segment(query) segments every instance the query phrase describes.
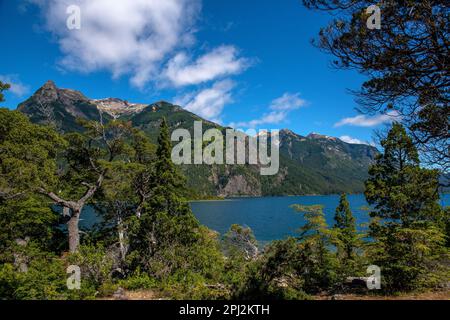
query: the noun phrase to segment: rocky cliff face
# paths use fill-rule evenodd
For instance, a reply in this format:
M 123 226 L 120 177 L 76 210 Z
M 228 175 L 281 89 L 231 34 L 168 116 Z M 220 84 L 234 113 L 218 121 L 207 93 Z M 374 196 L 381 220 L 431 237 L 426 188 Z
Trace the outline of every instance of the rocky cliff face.
M 362 192 L 368 169 L 378 151 L 373 147 L 365 145 L 348 144 L 336 138 L 313 133 L 305 137 L 297 134 L 288 129 L 280 130 L 280 170 L 276 176 L 261 176 L 258 165 L 244 165 L 235 166 L 225 165 L 185 165 L 181 167 L 188 179 L 188 185 L 192 192 L 192 196 L 202 197 L 211 196 L 250 196 L 273 195 L 320 194 L 347 192 Z M 194 121 L 203 121 L 203 131 L 211 128 L 226 129 L 219 125 L 203 119 L 175 105 L 162 101 L 150 104 L 132 103 L 118 98 L 90 99 L 77 90 L 58 88 L 52 81 L 48 81 L 29 98 L 18 106 L 18 110 L 28 115 L 33 122 L 55 126 L 61 132 L 78 131 L 82 129 L 76 120 L 80 118 L 99 121 L 101 114 L 104 121 L 115 119 L 130 121 L 134 127 L 141 129 L 156 143 L 159 127 L 162 117 L 166 118 L 171 129 L 186 128 L 192 132 Z

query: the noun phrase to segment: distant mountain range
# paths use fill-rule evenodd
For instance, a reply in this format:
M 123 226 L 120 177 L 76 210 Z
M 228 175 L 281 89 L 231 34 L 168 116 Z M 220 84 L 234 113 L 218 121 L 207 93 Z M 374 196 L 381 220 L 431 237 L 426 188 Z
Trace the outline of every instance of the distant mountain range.
M 261 176 L 257 165 L 187 165 L 181 166 L 188 180 L 188 187 L 192 192 L 191 197 L 212 197 L 290 195 L 347 193 L 358 193 L 363 191 L 368 168 L 378 151 L 375 147 L 361 144 L 350 144 L 336 138 L 313 133 L 307 136 L 302 136 L 284 128 L 280 133 L 280 170 L 276 176 Z M 115 98 L 111 98 L 96 100 L 88 98 L 78 91 L 69 89 L 59 89 L 53 81 L 48 81 L 29 98 L 18 106 L 18 110 L 28 116 L 34 123 L 55 125 L 59 131 L 63 133 L 82 130 L 75 120 L 79 118 L 98 120 L 101 114 L 104 121 L 119 119 L 131 122 L 133 126 L 142 130 L 155 142 L 158 135 L 160 121 L 163 117 L 167 119 L 170 129 L 183 128 L 193 131 L 194 121 L 203 121 L 203 131 L 211 128 L 226 129 L 218 124 L 206 120 L 180 107 L 164 101 L 148 104 L 138 104 Z

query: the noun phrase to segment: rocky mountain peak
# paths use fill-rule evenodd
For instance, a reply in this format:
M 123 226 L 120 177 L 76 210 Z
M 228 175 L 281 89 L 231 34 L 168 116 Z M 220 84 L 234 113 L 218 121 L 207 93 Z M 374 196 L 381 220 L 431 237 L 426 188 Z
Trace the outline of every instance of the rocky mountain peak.
M 280 133 L 280 137 L 290 137 L 300 139 L 304 138 L 304 137 L 296 133 L 289 129 L 288 129 L 284 128 L 286 129 L 281 129 L 279 133 Z
M 128 101 L 117 98 L 106 98 L 104 99 L 92 100 L 92 103 L 96 105 L 98 109 L 110 115 L 115 118 L 122 116 L 122 115 L 138 113 L 149 105 L 144 104 L 132 103 L 128 102 Z
M 58 98 L 58 90 L 55 84 L 52 80 L 48 80 L 42 87 L 37 90 L 33 96 L 37 99 L 38 102 L 42 103 L 46 103 L 57 100 Z
M 55 82 L 51 80 L 47 80 L 43 86 L 41 87 L 47 89 L 56 90 L 57 88 Z
M 307 138 L 312 139 L 324 139 L 333 141 L 337 141 L 337 138 L 313 132 L 308 135 Z

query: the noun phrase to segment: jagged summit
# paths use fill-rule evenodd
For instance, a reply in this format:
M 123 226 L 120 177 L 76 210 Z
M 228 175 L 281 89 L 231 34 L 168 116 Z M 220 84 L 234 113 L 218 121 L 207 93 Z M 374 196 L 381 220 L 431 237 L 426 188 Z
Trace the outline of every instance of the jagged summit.
M 94 119 L 98 119 L 99 115 L 99 111 L 113 118 L 117 118 L 121 116 L 137 114 L 143 111 L 149 104 L 133 103 L 117 98 L 91 99 L 87 97 L 79 91 L 68 89 L 58 88 L 54 81 L 48 79 L 29 99 L 18 105 L 18 110 L 30 116 L 34 122 L 47 124 L 61 122 L 70 124 L 68 130 L 72 130 L 76 127 L 76 118 Z
M 42 87 L 43 88 L 51 88 L 56 89 L 56 85 L 54 81 L 52 80 L 47 80 Z
M 131 103 L 127 101 L 117 98 L 107 98 L 103 99 L 96 99 L 91 101 L 96 105 L 98 109 L 110 115 L 114 118 L 117 118 L 123 115 L 127 115 L 141 112 L 145 108 L 149 105 L 145 105 L 147 104 Z
M 312 139 L 325 139 L 335 141 L 338 139 L 336 137 L 326 136 L 328 135 L 324 135 L 317 133 L 313 132 L 308 135 L 307 134 L 307 138 Z

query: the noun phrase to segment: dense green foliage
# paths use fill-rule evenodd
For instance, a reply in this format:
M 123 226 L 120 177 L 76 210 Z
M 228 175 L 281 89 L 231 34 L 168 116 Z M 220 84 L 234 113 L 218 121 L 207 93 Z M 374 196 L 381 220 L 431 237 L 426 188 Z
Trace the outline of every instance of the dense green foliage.
M 346 195 L 342 194 L 332 228 L 327 225 L 322 206 L 293 205 L 293 209 L 302 214 L 306 222 L 298 231 L 298 237 L 272 242 L 263 248 L 257 242 L 250 228 L 233 225 L 223 237 L 199 224 L 183 196 L 186 192 L 185 179 L 171 160 L 171 146 L 167 121 L 162 118 L 156 148 L 144 133 L 123 122 L 83 122 L 84 131 L 60 135 L 51 127 L 35 125 L 19 112 L 0 109 L 0 196 L 0 298 L 5 299 L 90 299 L 112 295 L 120 288 L 127 290 L 146 290 L 155 296 L 176 299 L 311 299 L 315 294 L 351 291 L 346 282 L 347 277 L 364 276 L 367 265 L 376 264 L 382 269 L 382 293 L 436 287 L 448 278 L 448 245 L 449 210 L 438 207 L 438 173 L 434 170 L 420 168 L 416 149 L 402 127 L 396 123 L 383 143 L 384 150 L 370 170 L 366 190 L 372 218 L 369 230 L 370 241 L 363 243 L 363 234 L 358 233 Z M 53 204 L 74 206 L 80 197 L 102 214 L 103 222 L 83 233 L 76 229 L 79 242 L 75 249 L 68 253 L 67 238 L 74 236 L 70 228 L 73 212 L 61 214 Z M 77 265 L 81 272 L 81 289 L 68 290 L 66 267 Z M 59 192 L 50 195 L 42 190 L 50 188 Z
M 387 290 L 410 290 L 429 282 L 431 277 L 436 275 L 431 271 L 437 269 L 438 261 L 446 258 L 446 252 L 444 248 L 445 234 L 444 212 L 438 203 L 438 171 L 420 167 L 417 150 L 403 127 L 395 122 L 386 139 L 381 142 L 385 152 L 378 157 L 376 163 L 369 170 L 370 177 L 367 182 L 365 195 L 369 204 L 374 205 L 370 215 L 374 218 L 370 226 L 370 235 L 374 240 L 370 254 L 374 263 L 382 267 L 384 282 Z

